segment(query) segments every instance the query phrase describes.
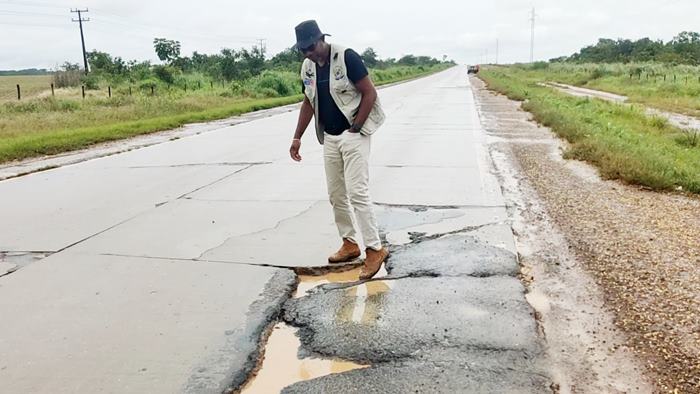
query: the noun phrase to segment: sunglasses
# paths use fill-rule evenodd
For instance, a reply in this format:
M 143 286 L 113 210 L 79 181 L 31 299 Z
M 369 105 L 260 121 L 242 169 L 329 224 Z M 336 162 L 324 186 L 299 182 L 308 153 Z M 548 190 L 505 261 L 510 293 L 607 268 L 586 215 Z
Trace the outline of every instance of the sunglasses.
M 315 42 L 309 46 L 304 48 L 300 48 L 300 52 L 303 53 L 305 53 L 313 51 L 315 49 L 317 42 Z

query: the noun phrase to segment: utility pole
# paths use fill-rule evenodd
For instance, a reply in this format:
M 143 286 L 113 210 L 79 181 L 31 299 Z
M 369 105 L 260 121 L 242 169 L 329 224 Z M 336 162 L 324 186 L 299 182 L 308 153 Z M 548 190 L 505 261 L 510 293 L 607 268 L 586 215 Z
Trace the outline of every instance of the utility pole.
M 531 33 L 530 54 L 530 63 L 533 63 L 534 59 L 534 42 L 535 32 L 534 34 L 535 28 L 535 19 L 536 15 L 535 13 L 535 9 L 533 6 L 531 16 L 530 22 L 531 20 Z
M 258 39 L 259 43 L 259 47 L 264 55 L 266 52 L 266 39 L 264 38 L 260 38 Z
M 497 38 L 496 43 L 496 51 L 495 60 L 495 64 L 498 65 L 499 46 L 499 41 Z
M 71 13 L 78 13 L 78 19 L 72 19 L 73 22 L 78 22 L 80 27 L 81 40 L 82 44 L 82 49 L 84 64 L 85 73 L 87 76 L 89 69 L 86 51 L 85 47 L 85 43 L 83 29 L 83 22 L 87 22 L 91 20 L 88 18 L 83 18 L 81 13 L 88 12 L 88 9 L 81 10 L 79 9 L 71 9 Z

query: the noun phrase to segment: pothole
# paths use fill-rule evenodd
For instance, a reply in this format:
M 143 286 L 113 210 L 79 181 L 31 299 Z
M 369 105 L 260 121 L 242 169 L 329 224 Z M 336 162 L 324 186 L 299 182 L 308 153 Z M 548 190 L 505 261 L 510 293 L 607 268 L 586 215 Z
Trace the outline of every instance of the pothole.
M 297 355 L 300 345 L 300 341 L 296 334 L 296 329 L 284 323 L 278 323 L 273 329 L 268 339 L 263 362 L 261 367 L 254 379 L 244 386 L 241 392 L 243 394 L 264 394 L 279 393 L 283 388 L 295 383 L 335 373 L 339 373 L 367 367 L 369 365 L 362 365 L 344 361 L 315 358 L 309 358 L 299 359 Z
M 278 393 L 284 388 L 295 383 L 337 373 L 341 373 L 370 366 L 338 359 L 329 359 L 309 357 L 299 359 L 298 355 L 301 344 L 296 333 L 297 329 L 280 321 L 273 327 L 265 345 L 264 353 L 261 364 L 254 377 L 239 391 L 243 394 L 272 393 Z M 374 308 L 367 301 L 369 297 L 388 291 L 392 287 L 391 281 L 371 280 L 352 287 L 346 290 L 355 296 L 355 303 L 339 319 L 365 324 L 378 317 Z M 357 282 L 361 266 L 338 272 L 331 272 L 321 275 L 299 275 L 299 284 L 293 297 L 298 298 L 307 295 L 309 291 L 320 285 L 334 283 L 350 283 Z M 380 278 L 388 274 L 383 266 L 375 277 Z
M 51 255 L 54 252 L 24 252 L 0 251 L 0 277 L 10 274 L 28 265 Z

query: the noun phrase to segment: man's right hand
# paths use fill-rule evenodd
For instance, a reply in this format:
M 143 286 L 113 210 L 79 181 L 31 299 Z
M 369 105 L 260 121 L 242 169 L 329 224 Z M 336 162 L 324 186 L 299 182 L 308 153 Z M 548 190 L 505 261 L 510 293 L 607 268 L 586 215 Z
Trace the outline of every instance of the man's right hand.
M 302 160 L 302 158 L 300 154 L 299 155 L 299 150 L 301 145 L 301 141 L 295 138 L 292 142 L 290 149 L 289 148 L 290 155 L 293 160 L 298 162 Z

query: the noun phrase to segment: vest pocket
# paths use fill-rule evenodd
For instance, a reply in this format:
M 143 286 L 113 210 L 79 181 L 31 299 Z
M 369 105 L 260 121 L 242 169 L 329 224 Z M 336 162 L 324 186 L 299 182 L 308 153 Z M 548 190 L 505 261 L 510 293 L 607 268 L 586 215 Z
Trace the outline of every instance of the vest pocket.
M 334 86 L 334 90 L 336 95 L 343 105 L 348 105 L 352 101 L 356 94 L 356 93 L 352 86 L 347 81 L 341 82 Z

